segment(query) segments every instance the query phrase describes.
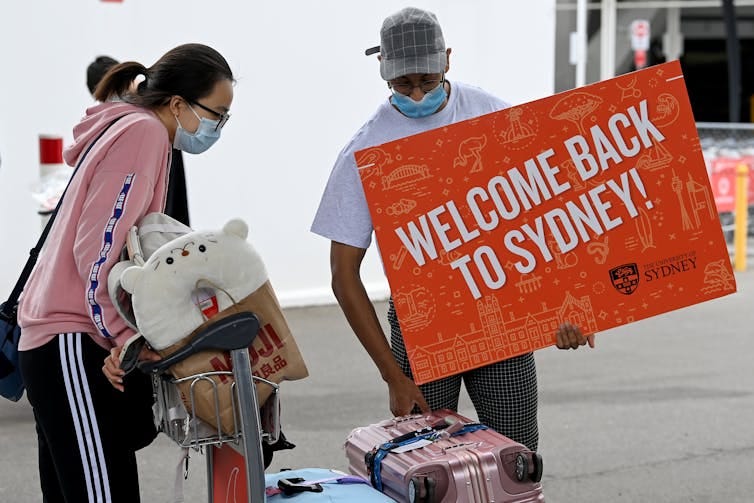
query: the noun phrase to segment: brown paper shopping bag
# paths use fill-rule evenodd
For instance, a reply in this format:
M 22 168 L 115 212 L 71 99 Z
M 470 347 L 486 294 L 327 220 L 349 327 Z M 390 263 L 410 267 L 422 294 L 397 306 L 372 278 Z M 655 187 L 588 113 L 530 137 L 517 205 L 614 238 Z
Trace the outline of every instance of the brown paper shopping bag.
M 285 380 L 295 380 L 307 377 L 308 372 L 302 356 L 285 319 L 271 284 L 268 280 L 259 288 L 246 297 L 214 315 L 183 340 L 159 352 L 165 358 L 190 342 L 192 338 L 212 323 L 239 312 L 252 312 L 260 319 L 260 330 L 249 348 L 252 375 L 277 384 Z M 233 403 L 237 402 L 232 395 L 233 377 L 228 375 L 210 375 L 200 379 L 189 379 L 178 382 L 178 387 L 187 410 L 194 412 L 198 418 L 214 427 L 219 427 L 225 434 L 232 434 L 241 426 L 233 414 Z M 233 370 L 229 352 L 209 350 L 200 352 L 170 367 L 170 373 L 178 380 L 191 376 L 212 372 Z M 272 387 L 262 382 L 256 382 L 256 389 L 260 408 L 273 392 Z

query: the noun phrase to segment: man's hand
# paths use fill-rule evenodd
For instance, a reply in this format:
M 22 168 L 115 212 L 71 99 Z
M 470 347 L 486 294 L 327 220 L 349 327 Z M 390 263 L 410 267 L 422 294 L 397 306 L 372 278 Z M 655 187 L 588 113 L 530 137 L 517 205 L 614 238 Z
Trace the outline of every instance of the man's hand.
M 124 370 L 120 368 L 120 354 L 123 347 L 113 347 L 109 355 L 105 358 L 102 370 L 104 374 L 113 387 L 119 391 L 124 392 L 123 379 L 126 374 Z M 138 357 L 139 361 L 159 361 L 162 357 L 157 353 L 145 346 L 141 351 Z
M 430 409 L 417 385 L 410 379 L 404 375 L 400 374 L 388 382 L 391 413 L 395 416 L 401 416 L 410 414 L 416 405 L 424 414 L 430 412 Z
M 588 344 L 590 348 L 595 348 L 595 335 L 584 336 L 579 327 L 568 322 L 565 322 L 559 326 L 556 332 L 556 346 L 560 349 L 577 349 L 581 346 Z

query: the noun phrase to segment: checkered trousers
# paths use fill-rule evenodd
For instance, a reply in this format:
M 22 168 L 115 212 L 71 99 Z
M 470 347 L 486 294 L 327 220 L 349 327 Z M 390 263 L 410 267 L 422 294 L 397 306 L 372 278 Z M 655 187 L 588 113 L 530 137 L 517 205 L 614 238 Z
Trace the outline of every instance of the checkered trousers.
M 480 422 L 535 451 L 538 446 L 537 399 L 537 383 L 535 363 L 533 353 L 523 355 L 418 386 L 432 410 L 446 408 L 457 411 L 462 379 L 475 408 Z M 389 302 L 388 319 L 391 329 L 391 346 L 393 355 L 406 376 L 413 378 L 392 298 Z

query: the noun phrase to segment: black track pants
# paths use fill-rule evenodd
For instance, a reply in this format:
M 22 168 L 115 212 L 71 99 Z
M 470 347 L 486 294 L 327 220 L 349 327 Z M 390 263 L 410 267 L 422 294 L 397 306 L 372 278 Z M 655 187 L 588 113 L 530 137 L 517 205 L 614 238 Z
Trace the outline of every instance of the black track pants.
M 20 364 L 27 391 L 27 396 L 34 410 L 38 439 L 40 480 L 45 503 L 138 503 L 140 499 L 135 451 L 151 442 L 156 434 L 151 419 L 151 385 L 147 376 L 134 371 L 125 381 L 125 392 L 116 391 L 106 379 L 101 369 L 108 352 L 95 343 L 86 333 L 61 334 L 42 347 L 20 353 Z

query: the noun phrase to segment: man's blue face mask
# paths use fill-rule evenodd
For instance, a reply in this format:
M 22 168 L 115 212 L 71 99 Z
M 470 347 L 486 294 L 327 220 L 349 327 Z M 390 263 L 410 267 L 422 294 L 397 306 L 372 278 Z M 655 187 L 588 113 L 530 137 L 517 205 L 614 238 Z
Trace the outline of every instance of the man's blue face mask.
M 408 117 L 413 118 L 419 118 L 428 116 L 434 114 L 446 100 L 447 96 L 443 79 L 437 87 L 426 93 L 420 101 L 416 101 L 408 96 L 396 92 L 392 92 L 391 103 L 398 108 L 399 111 Z

